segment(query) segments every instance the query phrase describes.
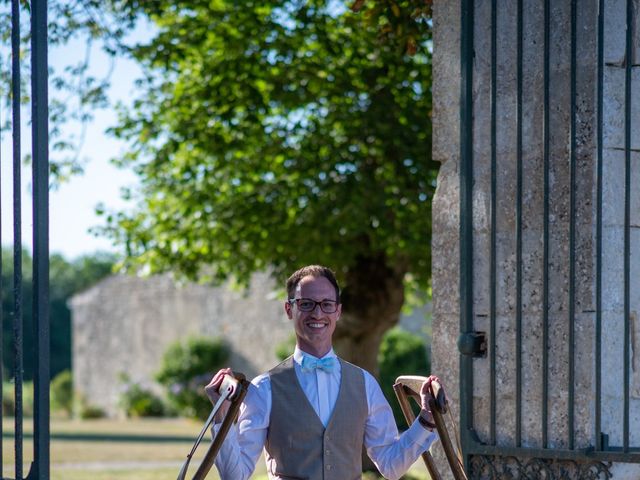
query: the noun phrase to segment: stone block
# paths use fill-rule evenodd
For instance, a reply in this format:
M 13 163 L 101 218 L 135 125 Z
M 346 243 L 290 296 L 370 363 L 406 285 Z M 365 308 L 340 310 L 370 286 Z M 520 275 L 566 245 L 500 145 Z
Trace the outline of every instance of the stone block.
M 459 140 L 460 136 L 460 108 L 459 104 L 460 94 L 460 28 L 459 23 L 451 20 L 459 17 L 460 7 L 459 1 L 435 1 L 433 5 L 433 40 L 434 44 L 433 59 L 433 81 L 432 85 L 433 99 L 433 138 L 432 155 L 434 160 L 444 163 L 451 160 L 457 163 L 460 152 Z
M 550 311 L 559 312 L 564 312 L 568 311 L 569 272 L 569 233 L 568 224 L 564 223 L 554 223 L 549 225 L 549 260 L 548 271 L 549 307 Z
M 576 312 L 595 310 L 595 253 L 595 240 L 594 235 L 595 227 L 589 224 L 576 224 L 574 255 L 574 273 L 575 303 L 574 305 Z
M 475 20 L 474 25 L 474 42 L 473 81 L 473 144 L 474 166 L 474 177 L 478 179 L 487 178 L 490 166 L 491 148 L 491 137 L 490 133 L 492 108 L 491 103 L 491 87 L 492 83 L 491 74 L 491 20 L 490 3 L 476 5 L 474 13 Z
M 432 345 L 432 373 L 438 375 L 445 383 L 447 388 L 447 392 L 454 404 L 459 404 L 459 354 L 457 346 L 457 342 L 459 331 L 459 316 L 455 315 L 440 314 L 434 314 L 432 328 L 434 341 Z
M 622 427 L 623 423 L 623 417 L 624 405 L 622 399 L 622 397 L 604 394 L 602 400 L 601 414 L 602 422 L 601 424 L 602 432 L 609 436 L 608 440 L 610 445 L 614 447 L 620 447 L 623 443 L 623 431 Z M 602 392 L 606 392 L 604 388 Z
M 574 351 L 575 355 L 574 364 L 574 433 L 575 445 L 579 448 L 585 448 L 595 443 L 594 432 L 595 390 L 595 313 L 578 313 L 575 319 L 574 342 Z
M 489 315 L 490 309 L 490 284 L 491 266 L 490 243 L 490 236 L 487 234 L 474 234 L 473 251 L 473 293 L 474 313 L 477 315 Z
M 624 317 L 622 312 L 603 312 L 603 324 L 601 345 L 602 349 L 602 431 L 609 435 L 609 442 L 613 447 L 622 445 L 622 433 L 624 402 L 624 365 L 621 353 L 624 347 Z
M 506 314 L 512 313 L 515 309 L 516 305 L 516 252 L 515 239 L 511 233 L 497 235 L 496 254 L 496 308 L 498 312 Z
M 612 474 L 612 478 L 616 480 L 632 480 L 640 478 L 640 464 L 618 463 L 614 463 L 610 469 L 610 473 Z
M 526 230 L 523 234 L 522 275 L 522 307 L 524 312 L 529 313 L 542 313 L 543 281 L 543 239 L 542 232 Z
M 624 225 L 625 206 L 625 156 L 623 150 L 609 149 L 605 149 L 603 153 L 602 178 L 602 224 L 605 226 L 620 226 Z
M 541 145 L 534 144 L 526 148 L 523 154 L 522 212 L 522 224 L 524 230 L 535 230 L 542 231 L 544 223 L 543 211 L 544 205 L 544 183 L 543 160 L 543 153 Z
M 542 426 L 540 421 L 542 413 L 542 381 L 543 351 L 542 324 L 540 315 L 529 315 L 523 315 L 522 324 L 522 349 L 521 353 L 522 369 L 522 439 L 523 445 L 534 447 L 542 447 Z
M 631 344 L 631 364 L 630 395 L 638 409 L 640 409 L 640 315 L 639 317 L 640 310 L 633 308 L 631 308 L 629 322 L 630 320 Z
M 631 174 L 630 185 L 632 186 L 630 194 L 630 225 L 636 228 L 640 228 L 640 151 L 631 153 Z M 640 120 L 634 125 L 638 125 L 638 129 L 640 129 Z M 638 91 L 640 91 L 639 87 Z
M 484 395 L 474 396 L 473 400 L 474 410 L 474 430 L 478 436 L 481 442 L 488 443 L 490 442 L 491 409 L 490 398 Z
M 630 424 L 629 435 L 629 445 L 640 445 L 640 429 L 633 427 L 640 424 L 640 399 L 636 398 L 630 399 L 630 409 L 629 420 Z
M 604 58 L 605 64 L 612 64 L 620 66 L 624 65 L 625 61 L 626 41 L 626 28 L 624 28 L 626 24 L 626 0 L 611 0 L 604 3 Z
M 636 153 L 640 151 L 640 102 L 638 99 L 638 95 L 640 92 L 640 62 L 638 62 L 631 72 L 631 85 L 630 114 L 630 141 L 631 149 L 635 151 Z M 640 56 L 638 52 L 640 49 L 640 41 L 636 45 L 635 50 L 636 56 Z M 636 27 L 636 35 L 640 35 L 640 28 Z M 636 10 L 636 14 L 640 9 L 640 5 Z
M 624 301 L 624 231 L 623 227 L 613 226 L 603 228 L 602 237 L 602 305 L 603 311 L 622 312 Z
M 625 72 L 623 68 L 616 66 L 606 65 L 604 71 L 603 98 L 603 148 L 622 149 L 625 147 Z
M 474 234 L 486 234 L 490 232 L 491 193 L 490 190 L 490 185 L 486 185 L 479 177 L 478 181 L 475 181 L 472 193 L 473 201 L 473 213 L 472 217 Z
M 633 55 L 632 64 L 634 67 L 640 66 L 640 28 L 638 28 L 638 12 L 640 12 L 640 2 L 637 0 L 631 0 L 634 2 L 635 22 L 635 27 L 633 31 L 632 48 Z
M 448 162 L 441 166 L 438 176 L 438 184 L 433 203 L 432 267 L 432 280 L 434 312 L 441 314 L 457 314 L 459 310 L 459 208 L 458 201 L 459 184 L 457 171 L 453 162 Z
M 635 310 L 640 311 L 640 227 L 632 227 L 630 231 L 630 306 L 631 310 Z

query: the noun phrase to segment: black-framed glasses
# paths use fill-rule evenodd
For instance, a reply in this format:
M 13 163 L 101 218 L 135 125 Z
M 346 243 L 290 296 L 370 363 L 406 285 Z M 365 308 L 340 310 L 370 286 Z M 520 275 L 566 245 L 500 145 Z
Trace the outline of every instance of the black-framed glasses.
M 312 312 L 318 304 L 323 312 L 329 314 L 336 312 L 338 307 L 338 301 L 329 300 L 315 301 L 311 299 L 306 298 L 294 299 L 288 299 L 289 303 L 293 305 L 295 303 L 300 311 L 305 312 Z

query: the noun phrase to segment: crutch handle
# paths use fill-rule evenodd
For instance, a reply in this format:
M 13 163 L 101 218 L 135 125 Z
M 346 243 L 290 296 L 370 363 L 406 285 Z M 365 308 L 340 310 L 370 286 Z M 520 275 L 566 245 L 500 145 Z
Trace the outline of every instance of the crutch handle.
M 442 387 L 438 381 L 432 381 L 431 386 L 431 390 L 432 396 L 435 402 L 435 405 L 439 412 L 446 415 L 448 408 L 448 402 L 446 396 Z
M 428 377 L 411 375 L 407 375 L 405 376 L 401 376 L 396 379 L 396 383 L 402 385 L 408 395 L 414 398 L 420 404 L 420 394 L 423 384 L 427 379 Z M 439 382 L 435 381 L 432 381 L 431 386 L 431 394 L 434 399 L 439 412 L 444 414 L 447 413 L 448 407 L 447 399 L 443 389 Z
M 241 382 L 245 380 L 245 376 L 240 373 L 234 373 L 234 376 L 230 375 L 225 375 L 221 384 L 217 392 L 222 395 L 223 391 L 228 393 L 226 397 L 227 400 L 231 401 L 235 400 L 242 391 L 242 387 Z
M 240 406 L 248 390 L 249 384 L 244 375 L 240 373 L 235 373 L 232 375 L 225 375 L 218 390 L 220 397 L 213 409 L 185 461 L 178 475 L 177 480 L 186 480 L 187 471 L 192 457 L 206 432 L 213 421 L 216 413 L 224 401 L 229 400 L 231 404 L 219 428 L 192 479 L 193 480 L 203 480 L 211 468 L 217 454 L 220 449 L 232 423 L 236 420 Z

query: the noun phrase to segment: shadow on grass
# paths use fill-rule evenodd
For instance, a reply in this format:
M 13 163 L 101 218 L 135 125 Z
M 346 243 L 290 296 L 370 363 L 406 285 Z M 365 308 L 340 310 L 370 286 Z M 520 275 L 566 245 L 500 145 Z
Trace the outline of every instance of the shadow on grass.
M 51 433 L 50 437 L 52 440 L 73 441 L 100 441 L 123 442 L 165 443 L 193 443 L 195 440 L 195 436 L 177 435 L 120 434 L 98 433 Z M 23 439 L 33 439 L 33 434 L 26 431 L 23 435 Z M 14 438 L 13 432 L 3 432 L 3 438 Z M 206 437 L 203 442 L 207 441 Z

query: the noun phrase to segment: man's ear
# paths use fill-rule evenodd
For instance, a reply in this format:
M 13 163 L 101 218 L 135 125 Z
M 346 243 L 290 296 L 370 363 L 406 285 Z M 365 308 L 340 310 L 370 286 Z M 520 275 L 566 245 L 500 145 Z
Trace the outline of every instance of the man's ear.
M 285 311 L 288 318 L 288 319 L 292 320 L 292 306 L 289 302 L 285 302 L 284 307 L 285 307 Z

